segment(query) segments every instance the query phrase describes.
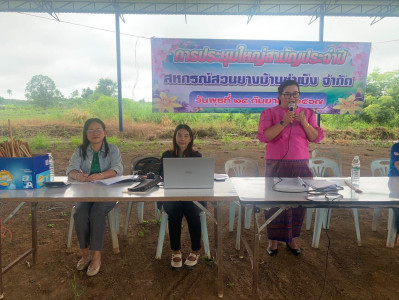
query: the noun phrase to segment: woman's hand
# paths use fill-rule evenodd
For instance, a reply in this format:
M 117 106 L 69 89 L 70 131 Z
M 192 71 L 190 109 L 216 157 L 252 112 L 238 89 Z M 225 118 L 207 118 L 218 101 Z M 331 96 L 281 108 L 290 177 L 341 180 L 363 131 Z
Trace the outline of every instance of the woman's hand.
M 87 181 L 93 182 L 91 181 L 101 180 L 105 179 L 105 177 L 103 173 L 96 173 L 94 174 L 93 174 L 87 177 Z
M 88 177 L 88 174 L 80 171 L 75 170 L 75 171 L 70 173 L 68 176 L 68 178 L 72 179 L 79 182 L 86 182 Z
M 282 120 L 285 123 L 283 124 L 287 124 L 292 123 L 295 117 L 295 115 L 293 111 L 287 111 Z
M 295 115 L 295 120 L 300 122 L 301 124 L 304 128 L 308 126 L 308 124 L 305 113 L 303 112 L 305 111 L 301 111 L 300 113 Z

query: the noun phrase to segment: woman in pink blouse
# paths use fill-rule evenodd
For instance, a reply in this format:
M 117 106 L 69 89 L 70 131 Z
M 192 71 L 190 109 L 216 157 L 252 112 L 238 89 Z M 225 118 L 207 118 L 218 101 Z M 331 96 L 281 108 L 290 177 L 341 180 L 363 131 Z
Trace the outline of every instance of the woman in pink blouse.
M 298 83 L 293 80 L 286 80 L 278 87 L 278 93 L 279 105 L 275 107 L 265 110 L 261 113 L 257 136 L 260 141 L 267 144 L 265 156 L 266 162 L 266 166 L 265 177 L 313 177 L 312 173 L 308 166 L 309 160 L 309 155 L 308 146 L 309 142 L 319 142 L 324 138 L 325 133 L 316 123 L 315 113 L 310 109 L 298 107 L 300 92 Z M 269 245 L 267 250 L 270 257 L 278 254 L 278 241 L 282 241 L 286 243 L 287 247 L 294 255 L 301 255 L 301 250 L 297 244 L 295 238 L 300 236 L 300 232 L 305 214 L 305 208 L 291 208 L 285 210 L 267 226 L 267 233 L 269 241 Z M 266 220 L 277 211 L 277 208 L 265 211 Z

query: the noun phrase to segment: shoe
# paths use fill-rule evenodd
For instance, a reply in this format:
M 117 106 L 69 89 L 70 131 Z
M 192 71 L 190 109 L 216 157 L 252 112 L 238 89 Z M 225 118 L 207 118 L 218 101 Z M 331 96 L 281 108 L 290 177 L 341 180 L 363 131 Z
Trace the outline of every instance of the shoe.
M 271 256 L 277 256 L 278 252 L 278 248 L 277 248 L 273 250 L 268 247 L 267 249 L 267 253 Z
M 83 257 L 79 260 L 76 267 L 78 271 L 80 271 L 84 270 L 88 267 L 90 263 L 92 258 L 91 257 L 90 255 L 89 258 L 86 260 L 83 259 Z
M 91 267 L 90 264 L 87 270 L 87 273 L 86 273 L 88 277 L 94 276 L 98 274 L 101 266 L 101 261 L 97 267 Z
M 290 246 L 288 243 L 286 243 L 287 249 L 293 254 L 297 256 L 299 256 L 301 254 L 301 250 L 300 248 L 296 249 L 295 249 L 291 247 Z
M 185 261 L 184 266 L 186 267 L 184 268 L 190 269 L 195 268 L 198 262 L 200 255 L 200 254 L 197 255 L 193 253 L 190 253 Z M 194 257 L 196 259 L 192 260 L 189 260 L 190 257 Z
M 177 254 L 172 253 L 171 266 L 174 269 L 181 269 L 182 267 L 182 255 L 181 253 Z M 177 261 L 174 260 L 174 258 L 179 258 L 179 260 Z

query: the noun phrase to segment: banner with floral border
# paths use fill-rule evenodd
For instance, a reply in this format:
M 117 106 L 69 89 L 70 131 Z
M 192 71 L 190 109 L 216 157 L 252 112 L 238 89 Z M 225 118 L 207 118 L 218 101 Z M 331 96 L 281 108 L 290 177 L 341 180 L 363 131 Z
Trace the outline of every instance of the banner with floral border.
M 152 60 L 153 112 L 185 113 L 210 112 L 257 112 L 278 105 L 277 88 L 284 79 L 296 79 L 300 85 L 301 95 L 299 106 L 311 108 L 322 114 L 360 114 L 363 106 L 371 43 L 335 42 L 277 41 L 242 40 L 186 39 L 168 39 L 154 38 L 151 43 Z

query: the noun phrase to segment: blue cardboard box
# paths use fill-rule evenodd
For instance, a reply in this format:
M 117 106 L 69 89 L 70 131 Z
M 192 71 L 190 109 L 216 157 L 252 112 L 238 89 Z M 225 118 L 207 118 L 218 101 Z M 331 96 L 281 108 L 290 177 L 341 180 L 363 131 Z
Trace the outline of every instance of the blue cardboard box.
M 46 155 L 40 155 L 29 158 L 0 158 L 0 190 L 25 189 L 33 189 L 42 187 L 46 181 L 50 181 L 49 161 L 47 153 Z

